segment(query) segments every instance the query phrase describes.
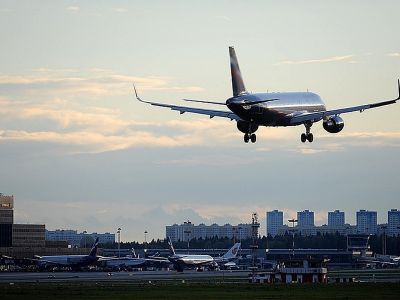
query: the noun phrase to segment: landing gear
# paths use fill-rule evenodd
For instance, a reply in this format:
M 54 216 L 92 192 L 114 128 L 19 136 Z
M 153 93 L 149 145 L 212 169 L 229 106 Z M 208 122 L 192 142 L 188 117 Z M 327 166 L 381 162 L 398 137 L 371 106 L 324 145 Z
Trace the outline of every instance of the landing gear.
M 247 143 L 249 142 L 250 139 L 252 143 L 255 143 L 256 141 L 256 134 L 253 133 L 253 134 L 246 133 L 244 136 L 244 142 Z
M 304 143 L 305 143 L 307 139 L 310 143 L 313 142 L 313 135 L 310 131 L 312 124 L 313 123 L 309 122 L 304 124 L 306 128 L 306 133 L 302 133 L 301 136 L 301 142 Z
M 251 122 L 247 121 L 243 121 L 239 120 L 241 121 L 237 121 L 237 127 L 239 130 L 240 131 L 244 133 L 244 142 L 248 144 L 250 140 L 253 143 L 257 142 L 256 141 L 256 137 L 255 133 L 257 130 L 259 126 L 259 125 L 253 122 L 253 119 Z

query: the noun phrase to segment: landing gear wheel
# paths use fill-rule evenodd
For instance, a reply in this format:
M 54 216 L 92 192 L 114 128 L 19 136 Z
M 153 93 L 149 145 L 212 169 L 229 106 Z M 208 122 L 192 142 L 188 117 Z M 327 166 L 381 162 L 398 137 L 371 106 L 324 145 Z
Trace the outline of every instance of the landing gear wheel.
M 301 142 L 304 143 L 305 143 L 305 142 L 307 139 L 307 137 L 305 133 L 302 133 L 301 136 Z
M 250 138 L 248 134 L 245 134 L 244 137 L 244 142 L 247 143 L 248 143 Z
M 255 134 L 251 134 L 250 138 L 252 143 L 255 143 L 256 141 L 256 135 Z
M 307 139 L 311 144 L 313 141 L 313 134 L 311 133 L 309 133 L 307 137 Z

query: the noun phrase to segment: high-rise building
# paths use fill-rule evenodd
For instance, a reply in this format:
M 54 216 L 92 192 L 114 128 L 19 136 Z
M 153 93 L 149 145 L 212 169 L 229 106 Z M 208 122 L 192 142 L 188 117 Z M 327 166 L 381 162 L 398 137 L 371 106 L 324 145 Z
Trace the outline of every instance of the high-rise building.
M 345 213 L 341 211 L 337 210 L 336 210 L 332 212 L 328 212 L 328 227 L 333 228 L 340 228 L 344 226 L 345 224 Z
M 0 193 L 0 224 L 13 224 L 13 212 L 14 200 L 14 196 L 7 196 Z
M 283 211 L 274 210 L 266 213 L 266 229 L 267 235 L 275 236 L 278 235 L 279 230 L 283 227 Z
M 7 196 L 0 193 L 0 247 L 12 247 L 12 234 L 13 216 L 14 196 Z
M 14 196 L 7 196 L 0 193 L 0 247 L 45 247 L 45 225 L 27 224 L 14 224 Z
M 310 227 L 314 226 L 314 213 L 313 211 L 305 210 L 304 211 L 298 212 L 297 213 L 298 226 L 301 227 Z
M 388 235 L 395 236 L 399 235 L 400 233 L 400 210 L 394 209 L 390 209 L 392 210 L 388 211 L 388 226 L 387 231 Z
M 375 211 L 359 210 L 361 211 L 357 211 L 356 215 L 356 219 L 357 233 L 366 234 L 376 234 L 377 232 L 377 212 Z

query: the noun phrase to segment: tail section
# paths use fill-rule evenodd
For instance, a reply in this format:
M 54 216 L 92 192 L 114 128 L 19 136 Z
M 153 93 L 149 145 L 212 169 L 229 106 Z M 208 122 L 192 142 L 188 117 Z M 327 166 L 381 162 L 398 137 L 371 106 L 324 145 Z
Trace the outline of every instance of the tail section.
M 233 92 L 233 96 L 237 96 L 244 93 L 247 93 L 243 80 L 239 66 L 235 51 L 233 47 L 229 47 L 230 60 L 231 70 L 232 86 Z
M 168 237 L 168 244 L 170 249 L 171 255 L 175 255 L 175 250 L 174 248 L 170 237 Z
M 232 259 L 236 258 L 237 255 L 241 246 L 241 243 L 235 243 L 232 248 L 229 249 L 223 256 L 224 259 Z
M 89 254 L 89 256 L 95 257 L 97 255 L 97 251 L 99 238 L 97 237 L 95 241 Z

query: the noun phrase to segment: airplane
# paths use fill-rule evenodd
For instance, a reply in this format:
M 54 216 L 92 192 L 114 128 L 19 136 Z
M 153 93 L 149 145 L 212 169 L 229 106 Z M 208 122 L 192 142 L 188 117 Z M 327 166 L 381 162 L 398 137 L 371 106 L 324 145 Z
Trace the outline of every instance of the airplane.
M 103 267 L 112 268 L 110 269 L 138 268 L 145 267 L 149 265 L 149 263 L 155 263 L 153 264 L 161 263 L 165 263 L 165 259 L 160 261 L 161 260 L 157 257 L 153 258 L 142 258 L 137 255 L 136 254 L 133 248 L 132 250 L 132 256 L 120 257 L 109 257 L 99 256 L 99 260 L 98 258 L 99 264 L 100 262 Z
M 211 268 L 216 268 L 220 264 L 226 263 L 235 258 L 237 254 L 240 247 L 240 243 L 237 243 L 230 249 L 223 256 L 215 258 L 209 255 L 204 255 L 176 254 L 170 237 L 168 240 L 168 244 L 170 248 L 171 254 L 167 259 L 172 263 L 174 267 L 178 272 L 183 272 L 184 267 L 194 267 L 199 268 L 203 266 L 207 266 Z
M 355 106 L 331 110 L 327 110 L 325 104 L 319 95 L 311 92 L 291 92 L 269 93 L 250 93 L 245 87 L 235 51 L 233 47 L 229 47 L 232 86 L 233 92 L 233 97 L 228 98 L 225 103 L 219 102 L 189 99 L 183 99 L 184 101 L 198 103 L 226 106 L 230 111 L 214 110 L 199 108 L 167 104 L 143 100 L 138 95 L 135 84 L 133 84 L 135 95 L 138 101 L 160 107 L 170 108 L 172 110 L 178 111 L 182 114 L 187 112 L 196 114 L 207 115 L 211 118 L 216 117 L 221 117 L 236 121 L 237 129 L 244 134 L 244 142 L 248 143 L 250 139 L 252 143 L 256 142 L 256 132 L 260 126 L 272 127 L 305 125 L 305 133 L 301 133 L 301 142 L 305 143 L 307 141 L 311 143 L 314 139 L 311 130 L 312 124 L 322 120 L 324 129 L 330 133 L 339 133 L 344 127 L 344 121 L 340 116 L 341 114 L 353 112 L 357 111 L 362 112 L 366 110 L 396 103 L 400 98 L 400 80 L 398 80 L 398 97 L 395 99 L 376 102 L 369 104 Z
M 225 265 L 235 259 L 236 259 L 241 246 L 241 243 L 236 243 L 223 255 L 218 257 L 214 257 L 214 261 L 219 265 Z
M 78 268 L 89 265 L 93 264 L 98 261 L 99 257 L 97 255 L 98 241 L 97 237 L 90 251 L 89 255 L 66 255 L 44 256 L 35 256 L 38 266 L 43 269 L 53 266 L 54 267 L 67 267 Z

